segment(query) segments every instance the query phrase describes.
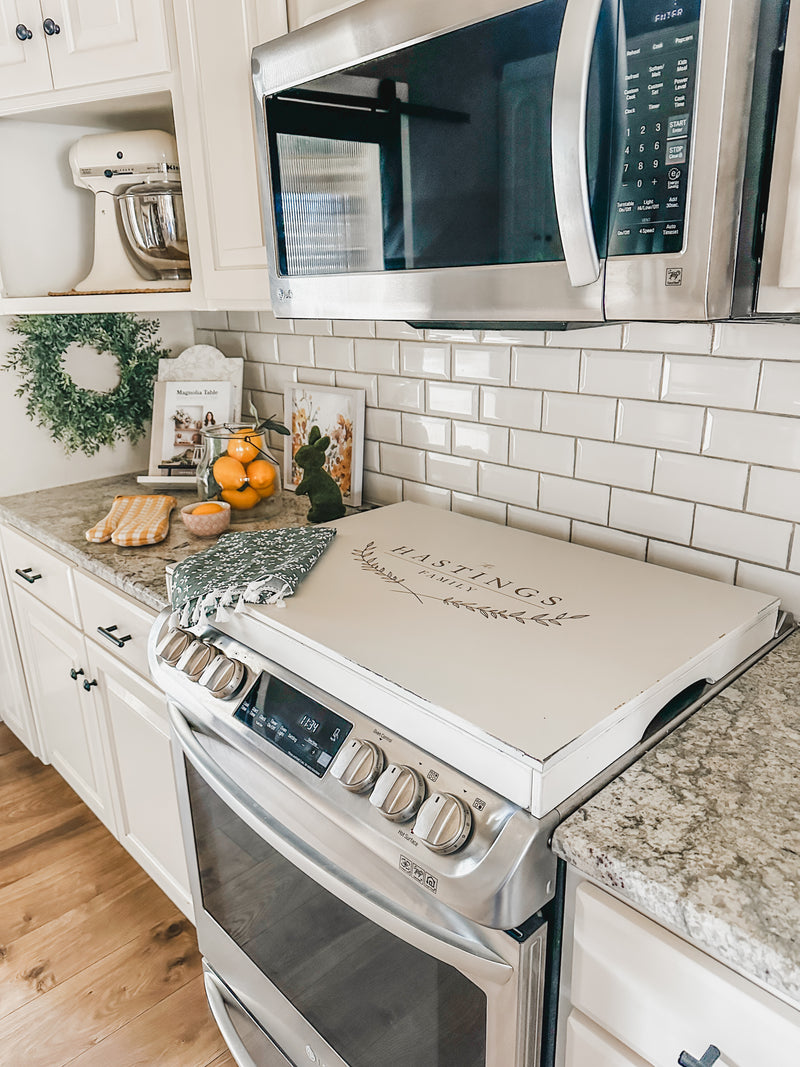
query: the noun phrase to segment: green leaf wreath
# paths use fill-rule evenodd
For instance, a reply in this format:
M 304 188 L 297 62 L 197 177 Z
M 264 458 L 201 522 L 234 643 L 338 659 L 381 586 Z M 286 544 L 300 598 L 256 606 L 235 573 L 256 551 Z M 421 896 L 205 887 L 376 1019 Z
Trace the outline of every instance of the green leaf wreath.
M 48 429 L 54 439 L 62 443 L 67 453 L 95 454 L 102 446 L 114 446 L 124 436 L 135 442 L 141 438 L 152 413 L 153 383 L 157 373 L 159 359 L 170 355 L 156 340 L 159 323 L 127 313 L 24 315 L 15 319 L 9 329 L 23 338 L 9 353 L 2 369 L 15 371 L 23 381 L 14 395 L 27 396 L 26 413 L 31 420 Z M 77 386 L 64 365 L 64 355 L 73 342 L 115 356 L 121 380 L 113 390 L 103 393 Z

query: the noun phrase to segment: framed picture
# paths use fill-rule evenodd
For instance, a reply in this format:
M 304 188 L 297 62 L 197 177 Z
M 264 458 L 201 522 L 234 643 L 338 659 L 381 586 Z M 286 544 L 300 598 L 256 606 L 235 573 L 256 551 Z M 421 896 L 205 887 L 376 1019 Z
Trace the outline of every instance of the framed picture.
M 152 430 L 148 482 L 157 479 L 159 484 L 193 484 L 197 467 L 202 454 L 202 428 L 231 421 L 233 414 L 233 387 L 231 381 L 156 381 L 155 386 Z
M 308 441 L 309 432 L 313 426 L 318 426 L 322 436 L 330 436 L 331 442 L 326 454 L 326 469 L 340 487 L 344 504 L 359 506 L 361 501 L 363 466 L 365 391 L 296 383 L 285 388 L 284 407 L 284 423 L 291 432 L 284 448 L 284 488 L 294 492 L 304 475 L 293 460 L 297 450 Z

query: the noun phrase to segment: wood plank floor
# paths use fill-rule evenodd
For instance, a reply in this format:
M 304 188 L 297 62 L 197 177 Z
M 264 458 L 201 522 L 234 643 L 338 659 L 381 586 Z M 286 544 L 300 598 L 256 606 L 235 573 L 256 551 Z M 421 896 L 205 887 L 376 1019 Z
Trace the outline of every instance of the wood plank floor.
M 193 926 L 151 880 L 52 768 L 34 758 L 5 726 L 0 723 L 0 1065 L 12 1067 L 236 1067 L 208 1011 L 203 987 L 200 959 Z

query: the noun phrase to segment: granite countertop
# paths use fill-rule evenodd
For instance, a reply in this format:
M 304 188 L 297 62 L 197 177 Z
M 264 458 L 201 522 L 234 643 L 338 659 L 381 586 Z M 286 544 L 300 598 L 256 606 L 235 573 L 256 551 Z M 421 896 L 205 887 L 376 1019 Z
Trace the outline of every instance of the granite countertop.
M 0 520 L 53 549 L 78 567 L 102 579 L 153 609 L 160 610 L 168 604 L 165 574 L 166 566 L 210 547 L 215 539 L 197 537 L 188 532 L 179 515 L 180 508 L 198 498 L 192 488 L 170 489 L 139 484 L 132 474 L 0 498 Z M 174 496 L 179 503 L 172 513 L 168 537 L 158 544 L 136 548 L 117 547 L 111 543 L 93 544 L 86 540 L 85 533 L 108 513 L 115 495 L 144 495 L 150 493 L 160 493 Z M 309 505 L 308 498 L 283 491 L 280 511 L 272 517 L 231 523 L 230 531 L 266 529 L 305 525 Z
M 578 869 L 712 955 L 800 1008 L 800 632 L 792 635 L 569 818 L 555 831 L 554 850 Z

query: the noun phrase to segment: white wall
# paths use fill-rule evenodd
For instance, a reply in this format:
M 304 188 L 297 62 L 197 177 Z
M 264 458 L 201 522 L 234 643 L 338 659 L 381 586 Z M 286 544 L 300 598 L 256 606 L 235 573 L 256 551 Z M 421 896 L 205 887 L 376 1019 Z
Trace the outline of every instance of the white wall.
M 123 473 L 146 470 L 148 464 L 149 434 L 136 445 L 124 442 L 113 448 L 103 448 L 94 456 L 87 456 L 82 453 L 67 455 L 61 445 L 51 439 L 46 429 L 36 425 L 28 419 L 25 411 L 26 399 L 14 395 L 20 381 L 12 371 L 0 370 L 0 447 L 3 457 L 0 461 L 0 496 L 11 495 Z M 161 344 L 176 354 L 193 343 L 193 327 L 190 313 L 172 313 L 159 315 Z M 0 318 L 0 363 L 4 363 L 8 352 L 19 339 L 9 331 L 10 318 Z M 91 376 L 91 353 L 81 357 L 85 364 L 84 373 Z
M 746 324 L 631 324 L 560 333 L 416 331 L 402 323 L 276 320 L 271 314 L 233 312 L 195 313 L 197 342 L 215 343 L 229 355 L 247 355 L 245 382 L 264 414 L 282 410 L 283 386 L 294 381 L 362 388 L 366 391 L 365 500 L 375 503 L 416 500 L 780 595 L 788 609 L 800 612 L 800 325 Z

